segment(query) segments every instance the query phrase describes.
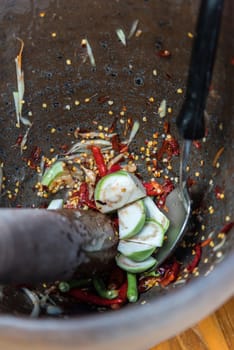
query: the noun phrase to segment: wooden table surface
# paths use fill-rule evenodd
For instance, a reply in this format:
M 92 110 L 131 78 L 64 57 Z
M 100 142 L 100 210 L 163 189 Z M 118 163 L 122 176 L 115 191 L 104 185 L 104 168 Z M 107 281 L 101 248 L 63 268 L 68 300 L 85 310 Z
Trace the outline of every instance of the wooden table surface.
M 160 344 L 150 349 L 151 350 L 234 350 L 234 298 L 230 300 L 214 313 L 193 327 L 171 339 Z

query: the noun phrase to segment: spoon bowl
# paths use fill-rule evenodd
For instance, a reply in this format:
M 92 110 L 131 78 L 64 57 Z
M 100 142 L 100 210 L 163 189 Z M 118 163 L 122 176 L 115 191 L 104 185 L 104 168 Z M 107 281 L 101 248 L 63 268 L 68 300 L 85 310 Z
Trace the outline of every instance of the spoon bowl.
M 166 236 L 167 238 L 164 242 L 163 246 L 160 248 L 155 256 L 159 265 L 161 265 L 172 253 L 177 246 L 179 242 L 182 238 L 185 232 L 186 226 L 187 226 L 191 211 L 191 202 L 187 188 L 187 186 L 185 186 L 182 193 L 178 185 L 167 197 L 166 202 L 166 206 L 168 209 L 167 216 L 170 221 L 170 225 L 167 232 Z

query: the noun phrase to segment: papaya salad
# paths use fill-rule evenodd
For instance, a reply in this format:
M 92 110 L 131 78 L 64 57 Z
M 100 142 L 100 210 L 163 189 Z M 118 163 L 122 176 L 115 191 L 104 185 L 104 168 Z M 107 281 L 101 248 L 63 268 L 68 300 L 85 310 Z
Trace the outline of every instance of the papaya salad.
M 72 147 L 50 158 L 43 155 L 38 166 L 34 159 L 28 159 L 28 165 L 39 172 L 39 180 L 35 185 L 37 195 L 50 201 L 47 210 L 60 209 L 94 210 L 102 213 L 110 217 L 112 221 L 119 239 L 115 260 L 115 266 L 112 271 L 88 278 L 79 278 L 69 281 L 57 281 L 51 286 L 47 290 L 59 293 L 60 297 L 72 297 L 79 303 L 87 303 L 96 307 L 105 307 L 116 309 L 129 302 L 135 302 L 139 299 L 140 294 L 156 285 L 164 287 L 177 279 L 180 266 L 178 261 L 174 259 L 162 266 L 158 267 L 155 253 L 167 238 L 166 233 L 170 223 L 166 215 L 167 211 L 165 203 L 166 197 L 174 188 L 173 182 L 156 166 L 156 162 L 165 156 L 170 161 L 172 157 L 179 155 L 179 146 L 174 137 L 170 134 L 168 125 L 164 128 L 167 132 L 160 147 L 156 150 L 158 134 L 152 135 L 152 140 L 142 146 L 140 155 L 131 150 L 131 144 L 140 128 L 140 123 L 129 118 L 124 141 L 117 131 L 116 120 L 109 128 L 105 126 L 105 131 L 89 131 L 77 128 L 74 133 L 74 139 Z M 138 169 L 139 157 L 143 157 L 145 153 L 152 158 L 155 165 L 153 176 L 148 182 Z M 37 295 L 37 291 L 26 289 L 29 294 Z
M 129 117 L 123 121 L 121 117 L 113 117 L 109 125 L 99 125 L 90 121 L 90 125 L 95 125 L 94 129 L 84 129 L 80 126 L 76 127 L 70 144 L 61 144 L 59 153 L 55 156 L 51 149 L 50 155 L 43 153 L 43 149 L 38 146 L 34 147 L 29 158 L 23 156 L 32 123 L 28 118 L 22 116 L 22 101 L 24 97 L 24 77 L 21 65 L 24 42 L 20 39 L 21 46 L 20 51 L 16 58 L 17 90 L 13 93 L 17 120 L 17 128 L 21 123 L 28 128 L 24 136 L 20 135 L 16 141 L 14 147 L 19 147 L 23 160 L 31 170 L 35 171 L 37 181 L 34 185 L 34 189 L 38 197 L 47 200 L 43 207 L 49 210 L 64 209 L 95 211 L 104 214 L 110 218 L 118 238 L 118 243 L 113 267 L 107 274 L 104 268 L 103 273 L 86 277 L 77 275 L 73 280 L 57 281 L 51 284 L 43 283 L 39 286 L 20 286 L 33 305 L 31 316 L 36 317 L 43 313 L 51 316 L 70 315 L 65 306 L 71 303 L 80 305 L 85 304 L 99 310 L 103 308 L 117 309 L 126 304 L 138 301 L 143 293 L 155 286 L 163 289 L 180 278 L 181 263 L 174 256 L 162 265 L 158 266 L 155 254 L 162 246 L 167 237 L 167 231 L 170 223 L 167 217 L 166 197 L 173 190 L 178 178 L 174 175 L 172 166 L 173 158 L 179 156 L 179 144 L 171 132 L 169 122 L 164 119 L 167 109 L 166 100 L 161 101 L 158 112 L 163 129 L 161 133 L 156 128 L 137 150 L 133 146 L 136 137 L 142 126 L 138 118 Z M 201 254 L 200 245 L 191 263 L 187 267 L 187 271 L 192 272 L 199 262 Z M 98 96 L 98 103 L 108 102 L 113 103 L 108 96 Z M 50 132 L 55 133 L 57 128 L 51 128 Z M 153 98 L 149 98 L 149 103 L 153 102 Z

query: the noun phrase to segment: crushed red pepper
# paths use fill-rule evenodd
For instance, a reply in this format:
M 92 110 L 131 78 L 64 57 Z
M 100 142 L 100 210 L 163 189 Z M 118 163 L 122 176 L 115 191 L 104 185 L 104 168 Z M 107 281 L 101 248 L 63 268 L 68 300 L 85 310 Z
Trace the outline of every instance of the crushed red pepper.
M 157 276 L 148 276 L 141 278 L 138 284 L 138 289 L 140 293 L 146 292 L 147 290 L 151 289 L 154 285 L 158 284 L 162 287 L 166 287 L 167 286 L 173 282 L 178 278 L 180 270 L 180 263 L 176 260 L 174 260 L 171 264 L 165 263 L 163 266 L 159 267 L 157 271 L 159 275 Z
M 163 49 L 158 51 L 158 56 L 163 58 L 167 58 L 171 57 L 171 52 L 170 51 L 166 49 Z
M 202 250 L 201 244 L 197 244 L 194 249 L 195 251 L 195 255 L 192 261 L 188 264 L 186 268 L 189 273 L 192 273 L 195 268 L 198 264 L 201 258 Z
M 227 224 L 219 231 L 222 233 L 226 234 L 231 230 L 234 225 L 234 222 L 231 222 Z
M 176 280 L 179 274 L 180 269 L 180 265 L 178 261 L 176 259 L 171 266 L 172 267 L 167 268 L 164 275 L 159 281 L 160 285 L 164 287 L 165 287 L 171 283 Z
M 163 186 L 157 182 L 156 181 L 153 181 L 149 182 L 144 182 L 143 184 L 146 190 L 147 197 L 148 196 L 157 196 L 161 195 L 164 191 Z
M 177 156 L 180 154 L 179 145 L 178 141 L 173 137 L 170 134 L 170 137 L 168 137 L 164 140 L 163 141 L 162 145 L 156 155 L 157 159 L 160 160 L 163 158 L 164 154 L 166 154 L 169 161 L 172 157 L 173 156 Z
M 96 206 L 94 201 L 89 199 L 89 193 L 88 184 L 85 182 L 83 182 L 80 186 L 78 193 L 79 199 L 79 204 L 82 205 L 86 205 L 90 208 L 92 209 L 96 209 Z

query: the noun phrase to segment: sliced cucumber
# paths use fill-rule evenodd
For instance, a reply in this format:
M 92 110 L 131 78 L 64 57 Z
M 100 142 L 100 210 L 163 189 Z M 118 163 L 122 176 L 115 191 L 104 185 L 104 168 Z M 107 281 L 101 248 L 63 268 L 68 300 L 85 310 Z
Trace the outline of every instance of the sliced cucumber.
M 157 262 L 153 257 L 150 257 L 145 260 L 140 262 L 136 262 L 132 260 L 121 254 L 117 256 L 116 257 L 116 262 L 119 267 L 126 271 L 133 273 L 140 273 L 148 270 L 154 266 Z
M 133 260 L 136 261 L 142 261 L 148 258 L 154 251 L 155 249 L 156 248 L 152 246 L 144 243 L 133 242 L 129 241 L 120 240 L 118 246 L 118 251 L 128 258 Z
M 150 197 L 147 197 L 143 199 L 146 211 L 146 214 L 149 219 L 152 219 L 156 221 L 162 226 L 164 234 L 166 232 L 169 226 L 169 221 L 167 217 L 160 211 L 155 203 Z
M 51 167 L 46 170 L 42 178 L 42 182 L 41 180 L 42 185 L 49 187 L 52 182 L 59 176 L 64 172 L 65 168 L 65 163 L 61 161 L 56 161 Z
M 101 179 L 97 184 L 94 195 L 95 200 L 97 208 L 103 213 L 107 213 L 118 209 L 122 207 L 146 196 L 146 192 L 144 187 L 140 181 L 137 177 L 123 170 L 122 170 L 109 174 L 101 178 Z
M 62 209 L 63 207 L 64 202 L 63 199 L 55 199 L 53 200 L 52 200 L 47 208 L 49 210 L 51 210 Z
M 139 232 L 143 227 L 145 222 L 146 216 L 144 204 L 142 200 L 141 200 L 136 201 L 136 202 L 129 204 L 122 208 L 118 210 L 119 228 L 119 235 L 120 239 L 125 239 L 133 236 Z
M 145 224 L 142 230 L 136 235 L 128 239 L 128 241 L 144 244 L 147 244 L 152 246 L 156 248 L 157 247 L 161 247 L 163 243 L 164 235 L 163 227 L 154 220 L 150 219 L 146 219 Z

